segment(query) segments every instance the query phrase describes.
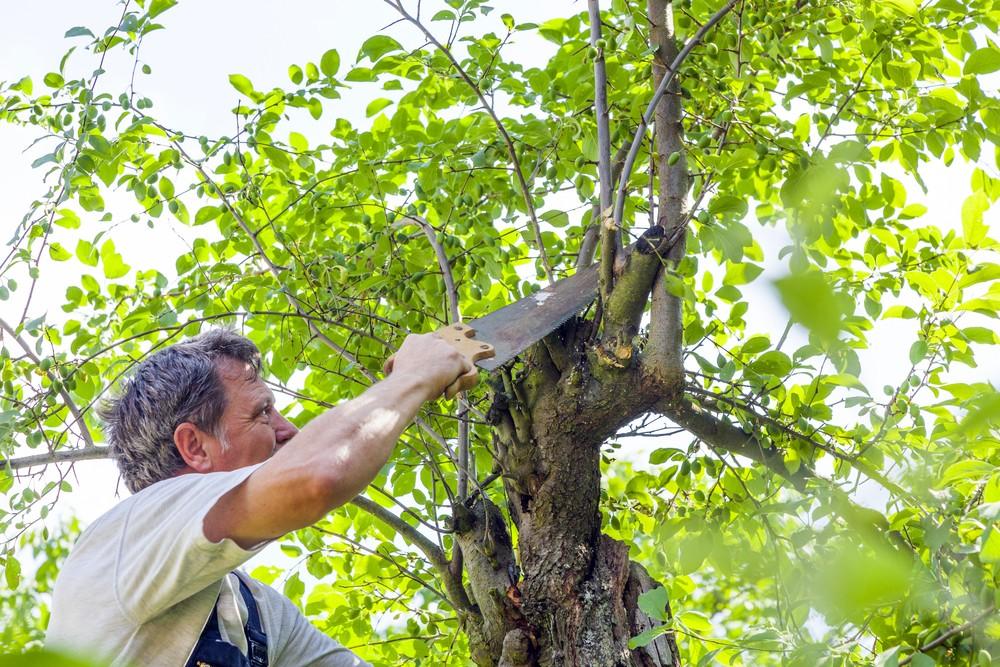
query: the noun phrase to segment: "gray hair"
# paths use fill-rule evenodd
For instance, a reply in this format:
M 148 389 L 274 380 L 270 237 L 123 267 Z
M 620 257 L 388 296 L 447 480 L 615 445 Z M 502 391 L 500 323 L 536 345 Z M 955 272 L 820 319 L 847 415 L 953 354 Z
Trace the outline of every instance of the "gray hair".
M 227 358 L 246 363 L 250 367 L 252 376 L 258 376 L 261 367 L 259 350 L 250 340 L 228 329 L 213 329 L 154 353 L 142 361 L 122 386 L 118 395 L 104 403 L 99 410 L 111 455 L 116 461 L 126 485 L 133 493 L 174 475 L 185 463 L 174 443 L 173 434 L 180 423 L 189 422 L 218 437 L 221 417 L 226 407 L 225 388 L 218 372 L 217 362 Z

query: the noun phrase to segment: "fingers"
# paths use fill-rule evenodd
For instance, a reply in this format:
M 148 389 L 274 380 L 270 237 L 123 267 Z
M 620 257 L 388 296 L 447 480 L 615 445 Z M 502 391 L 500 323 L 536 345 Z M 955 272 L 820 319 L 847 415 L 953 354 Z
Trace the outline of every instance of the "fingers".
M 431 393 L 443 391 L 446 397 L 451 398 L 459 393 L 475 386 L 478 380 L 477 370 L 470 358 L 457 349 L 448 341 L 434 334 L 411 334 L 404 341 L 400 348 L 383 363 L 383 371 L 386 377 L 394 373 L 406 376 L 413 375 L 424 379 Z
M 450 385 L 447 388 L 444 394 L 446 398 L 453 398 L 460 392 L 473 388 L 478 382 L 478 371 L 474 366 L 472 369 L 463 374 Z

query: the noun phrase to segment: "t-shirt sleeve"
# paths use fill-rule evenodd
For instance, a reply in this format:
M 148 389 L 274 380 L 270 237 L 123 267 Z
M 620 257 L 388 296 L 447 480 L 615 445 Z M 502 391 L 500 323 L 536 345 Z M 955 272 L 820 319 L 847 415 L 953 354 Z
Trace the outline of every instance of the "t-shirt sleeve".
M 275 626 L 276 644 L 273 648 L 272 664 L 291 665 L 306 667 L 373 667 L 365 661 L 327 635 L 315 628 L 289 599 L 270 588 L 266 593 L 269 605 L 273 608 L 272 616 Z M 268 630 L 270 643 L 272 640 L 271 631 Z
M 120 535 L 114 566 L 115 596 L 123 613 L 137 623 L 143 623 L 157 616 L 179 602 L 221 580 L 227 573 L 241 565 L 262 549 L 266 542 L 246 551 L 229 538 L 213 543 L 204 536 L 203 521 L 207 513 L 223 495 L 237 486 L 260 466 L 250 466 L 233 471 L 203 474 L 186 474 L 160 482 L 142 491 L 126 501 L 130 503 Z

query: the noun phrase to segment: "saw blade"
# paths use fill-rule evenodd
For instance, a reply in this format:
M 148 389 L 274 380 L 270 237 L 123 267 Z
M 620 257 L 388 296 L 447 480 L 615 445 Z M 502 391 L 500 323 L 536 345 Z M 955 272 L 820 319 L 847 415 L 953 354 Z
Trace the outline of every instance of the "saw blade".
M 492 371 L 508 361 L 558 327 L 593 301 L 596 296 L 598 287 L 598 265 L 595 264 L 511 304 L 480 318 L 464 323 L 475 331 L 475 339 L 493 345 L 496 353 L 494 357 L 476 361 L 476 365 L 485 370 Z

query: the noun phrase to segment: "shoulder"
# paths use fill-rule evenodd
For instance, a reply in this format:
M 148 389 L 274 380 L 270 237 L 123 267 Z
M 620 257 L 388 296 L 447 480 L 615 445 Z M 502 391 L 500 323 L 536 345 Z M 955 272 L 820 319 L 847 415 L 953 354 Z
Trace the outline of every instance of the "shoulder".
M 171 524 L 186 525 L 215 501 L 220 496 L 241 482 L 253 472 L 255 466 L 232 471 L 216 473 L 182 475 L 156 483 L 124 499 L 97 519 L 81 533 L 65 564 L 64 569 L 71 569 L 79 565 L 93 566 L 96 559 L 107 563 L 119 560 L 124 538 L 129 535 L 135 536 L 163 534 Z

